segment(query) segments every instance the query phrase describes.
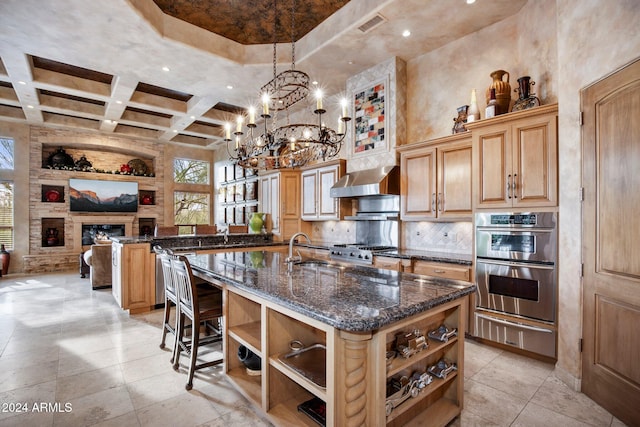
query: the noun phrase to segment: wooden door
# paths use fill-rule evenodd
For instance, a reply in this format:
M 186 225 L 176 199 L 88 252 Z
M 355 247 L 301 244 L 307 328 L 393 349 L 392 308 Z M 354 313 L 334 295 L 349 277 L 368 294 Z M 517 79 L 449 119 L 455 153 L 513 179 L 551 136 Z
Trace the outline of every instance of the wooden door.
M 583 184 L 584 188 L 583 221 L 583 249 L 584 267 L 583 290 L 583 368 L 582 391 L 628 425 L 640 425 L 640 260 L 640 174 L 638 170 L 640 161 L 640 59 L 632 64 L 582 91 L 583 129 Z
M 338 204 L 339 199 L 330 197 L 330 188 L 337 182 L 339 174 L 339 165 L 322 168 L 318 170 L 318 182 L 319 186 L 318 193 L 318 199 L 319 203 L 318 216 L 321 219 L 339 219 Z
M 510 126 L 503 124 L 497 124 L 473 132 L 474 159 L 477 195 L 476 203 L 478 208 L 508 208 L 512 206 L 511 196 L 512 156 L 511 130 Z
M 302 195 L 302 219 L 308 220 L 317 219 L 318 215 L 318 175 L 317 170 L 313 169 L 313 170 L 304 171 L 301 175 Z
M 401 154 L 401 220 L 418 220 L 432 218 L 436 217 L 436 196 L 437 191 L 436 186 L 437 182 L 436 167 L 436 148 L 429 147 L 413 151 L 407 152 Z
M 557 206 L 557 116 L 555 112 L 550 114 L 524 119 L 513 123 L 512 128 L 514 141 L 512 154 L 513 164 L 513 174 L 511 179 L 512 187 L 511 192 L 513 205 L 530 207 L 545 206 Z
M 471 140 L 458 143 L 444 146 L 438 149 L 438 160 L 437 164 L 438 172 L 438 188 L 437 203 L 438 217 L 445 218 L 449 218 L 472 217 L 472 149 Z

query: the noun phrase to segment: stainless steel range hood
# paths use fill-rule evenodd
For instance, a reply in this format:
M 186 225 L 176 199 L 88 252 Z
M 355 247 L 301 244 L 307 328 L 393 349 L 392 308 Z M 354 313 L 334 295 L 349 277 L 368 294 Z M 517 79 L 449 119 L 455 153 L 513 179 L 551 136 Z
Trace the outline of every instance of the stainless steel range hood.
M 343 176 L 330 190 L 330 197 L 356 197 L 386 195 L 399 195 L 400 184 L 399 167 L 395 166 L 385 166 L 372 169 L 363 170 L 349 173 Z

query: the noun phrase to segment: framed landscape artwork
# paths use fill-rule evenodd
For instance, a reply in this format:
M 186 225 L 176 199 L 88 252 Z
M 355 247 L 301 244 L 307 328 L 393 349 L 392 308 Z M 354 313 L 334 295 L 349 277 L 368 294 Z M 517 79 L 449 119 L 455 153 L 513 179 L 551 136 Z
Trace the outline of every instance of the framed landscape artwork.
M 352 156 L 363 155 L 386 150 L 387 146 L 386 134 L 387 130 L 387 124 L 385 106 L 386 108 L 386 91 L 388 87 L 388 79 L 385 79 L 372 83 L 361 89 L 354 91 L 353 97 L 354 125 L 354 132 Z

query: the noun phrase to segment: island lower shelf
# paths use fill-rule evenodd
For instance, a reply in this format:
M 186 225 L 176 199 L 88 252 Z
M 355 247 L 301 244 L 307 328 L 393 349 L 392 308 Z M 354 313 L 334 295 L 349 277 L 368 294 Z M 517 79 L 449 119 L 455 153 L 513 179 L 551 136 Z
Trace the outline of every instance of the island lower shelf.
M 321 399 L 324 403 L 325 426 L 358 425 L 389 426 L 410 425 L 428 417 L 430 426 L 444 426 L 460 414 L 463 406 L 463 369 L 464 325 L 468 296 L 445 303 L 377 330 L 362 333 L 339 330 L 317 320 L 232 286 L 226 286 L 225 291 L 225 369 L 231 383 L 277 426 L 319 425 L 316 421 L 298 410 L 299 405 L 313 398 Z M 387 414 L 387 389 L 391 379 L 426 371 L 429 366 L 437 363 L 441 358 L 456 365 L 457 369 L 443 379 L 436 378 L 413 397 L 409 397 Z M 324 365 L 326 387 L 323 387 L 281 361 L 282 355 L 289 353 L 291 341 L 299 341 L 305 346 L 320 344 L 326 348 L 326 359 Z M 418 329 L 425 335 L 443 324 L 458 331 L 458 336 L 443 342 L 427 339 L 428 347 L 407 358 L 398 357 L 388 364 L 384 356 L 393 347 L 397 333 Z M 237 356 L 238 348 L 244 345 L 261 358 L 260 375 L 249 375 Z

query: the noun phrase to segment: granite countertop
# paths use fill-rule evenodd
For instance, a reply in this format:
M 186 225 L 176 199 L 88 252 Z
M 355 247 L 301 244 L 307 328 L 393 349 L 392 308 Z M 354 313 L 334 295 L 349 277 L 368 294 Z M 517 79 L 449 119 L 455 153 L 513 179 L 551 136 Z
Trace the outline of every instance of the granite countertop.
M 265 235 L 257 234 L 228 234 L 228 242 L 224 243 L 224 234 L 217 234 L 215 235 L 188 235 L 174 236 L 152 237 L 127 237 L 115 236 L 110 239 L 121 244 L 149 243 L 151 251 L 153 246 L 158 245 L 164 248 L 169 248 L 175 251 L 199 251 L 216 249 L 237 248 L 241 247 L 282 246 L 285 242 L 274 242 L 270 234 Z
M 215 279 L 302 314 L 341 330 L 356 332 L 364 332 L 374 330 L 474 292 L 475 285 L 461 281 L 433 278 L 411 274 L 358 266 L 346 266 L 320 260 L 318 265 L 295 265 L 291 274 L 287 273 L 287 267 L 284 261 L 286 254 L 263 251 L 189 255 L 189 259 L 193 269 L 198 275 Z

